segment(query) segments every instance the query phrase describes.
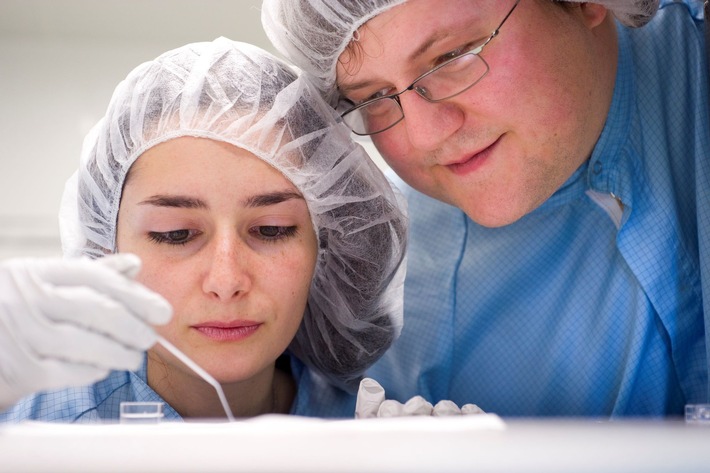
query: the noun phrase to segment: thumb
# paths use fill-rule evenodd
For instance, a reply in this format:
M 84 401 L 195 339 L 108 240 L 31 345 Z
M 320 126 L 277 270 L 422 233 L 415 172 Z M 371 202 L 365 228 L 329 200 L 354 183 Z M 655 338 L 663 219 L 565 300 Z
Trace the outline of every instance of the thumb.
M 355 418 L 368 418 L 377 417 L 377 413 L 380 406 L 385 399 L 385 392 L 383 387 L 376 381 L 370 378 L 364 378 L 360 384 L 357 396 L 355 412 Z

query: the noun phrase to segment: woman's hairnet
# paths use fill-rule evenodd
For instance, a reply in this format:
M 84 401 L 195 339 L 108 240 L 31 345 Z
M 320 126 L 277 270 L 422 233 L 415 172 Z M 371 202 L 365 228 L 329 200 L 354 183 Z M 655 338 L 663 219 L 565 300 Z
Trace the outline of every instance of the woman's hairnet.
M 407 224 L 404 201 L 361 147 L 351 139 L 350 131 L 306 79 L 269 54 L 252 45 L 219 38 L 215 41 L 185 45 L 137 67 L 116 87 L 106 114 L 84 140 L 80 166 L 66 185 L 60 213 L 62 245 L 66 256 L 85 255 L 96 258 L 115 251 L 117 216 L 124 181 L 130 167 L 143 152 L 164 141 L 183 136 L 203 137 L 227 143 L 249 151 L 279 171 L 299 189 L 306 201 L 320 246 L 304 319 L 288 350 L 344 390 L 356 390 L 361 374 L 383 354 L 401 332 L 402 306 Z
M 353 38 L 353 34 L 365 23 L 382 12 L 406 2 L 408 0 L 264 0 L 262 6 L 262 25 L 268 37 L 279 52 L 314 78 L 313 81 L 327 100 L 334 106 L 337 100 L 337 91 L 335 85 L 337 60 Z M 628 26 L 637 27 L 646 24 L 658 9 L 659 0 L 596 0 L 614 13 L 619 20 Z M 561 0 L 577 2 L 582 0 Z

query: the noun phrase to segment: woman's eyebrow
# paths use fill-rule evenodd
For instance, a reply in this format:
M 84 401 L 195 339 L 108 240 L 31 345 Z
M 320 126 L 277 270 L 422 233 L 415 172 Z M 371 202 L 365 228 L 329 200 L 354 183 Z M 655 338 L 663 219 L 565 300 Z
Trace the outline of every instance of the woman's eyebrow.
M 292 199 L 304 199 L 302 195 L 293 191 L 282 191 L 278 192 L 272 192 L 251 196 L 244 200 L 244 205 L 247 207 L 260 207 L 273 205 Z
M 195 209 L 203 209 L 208 207 L 206 203 L 200 199 L 192 197 L 176 195 L 154 195 L 140 202 L 139 205 L 152 205 L 162 207 L 169 207 Z

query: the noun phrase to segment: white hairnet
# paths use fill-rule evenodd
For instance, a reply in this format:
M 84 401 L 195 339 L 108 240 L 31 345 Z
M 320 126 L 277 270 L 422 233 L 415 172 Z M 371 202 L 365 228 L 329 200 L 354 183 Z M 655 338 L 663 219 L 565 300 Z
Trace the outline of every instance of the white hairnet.
M 407 224 L 403 200 L 360 146 L 352 141 L 350 132 L 307 80 L 269 54 L 254 46 L 219 38 L 215 41 L 185 45 L 137 67 L 116 87 L 106 114 L 84 140 L 80 166 L 66 185 L 60 213 L 62 245 L 66 256 L 87 255 L 94 258 L 114 252 L 118 209 L 124 180 L 132 164 L 144 152 L 159 143 L 182 136 L 202 137 L 222 141 L 247 150 L 283 173 L 304 195 L 319 242 L 318 258 L 303 322 L 289 348 L 290 352 L 343 388 L 354 391 L 364 370 L 380 357 L 400 333 L 402 322 L 402 297 Z
M 651 19 L 658 9 L 659 5 L 659 0 L 596 0 L 591 2 L 603 5 L 609 10 L 613 12 L 614 16 L 625 25 L 631 27 L 640 27 L 644 25 Z M 574 2 L 581 3 L 586 0 L 557 0 L 560 1 Z
M 337 96 L 335 84 L 337 59 L 352 40 L 354 32 L 370 19 L 391 8 L 406 2 L 408 0 L 264 0 L 262 6 L 262 25 L 268 37 L 279 52 L 310 75 L 327 100 L 335 106 Z M 644 25 L 657 12 L 659 0 L 598 0 L 594 2 L 603 5 L 613 12 L 620 21 L 629 26 L 636 27 Z M 582 0 L 561 0 L 580 2 Z

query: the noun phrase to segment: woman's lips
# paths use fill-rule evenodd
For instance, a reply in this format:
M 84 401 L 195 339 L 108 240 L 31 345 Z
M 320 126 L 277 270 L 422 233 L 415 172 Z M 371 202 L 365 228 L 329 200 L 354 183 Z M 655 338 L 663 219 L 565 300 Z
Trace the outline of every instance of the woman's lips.
M 452 172 L 458 175 L 465 175 L 476 171 L 482 167 L 485 164 L 500 141 L 499 137 L 495 142 L 480 151 L 476 152 L 470 156 L 459 161 L 448 165 L 447 166 Z
M 238 322 L 209 322 L 198 324 L 191 327 L 196 330 L 209 339 L 216 341 L 236 341 L 245 339 L 252 335 L 261 327 L 262 323 L 247 321 L 240 321 Z

